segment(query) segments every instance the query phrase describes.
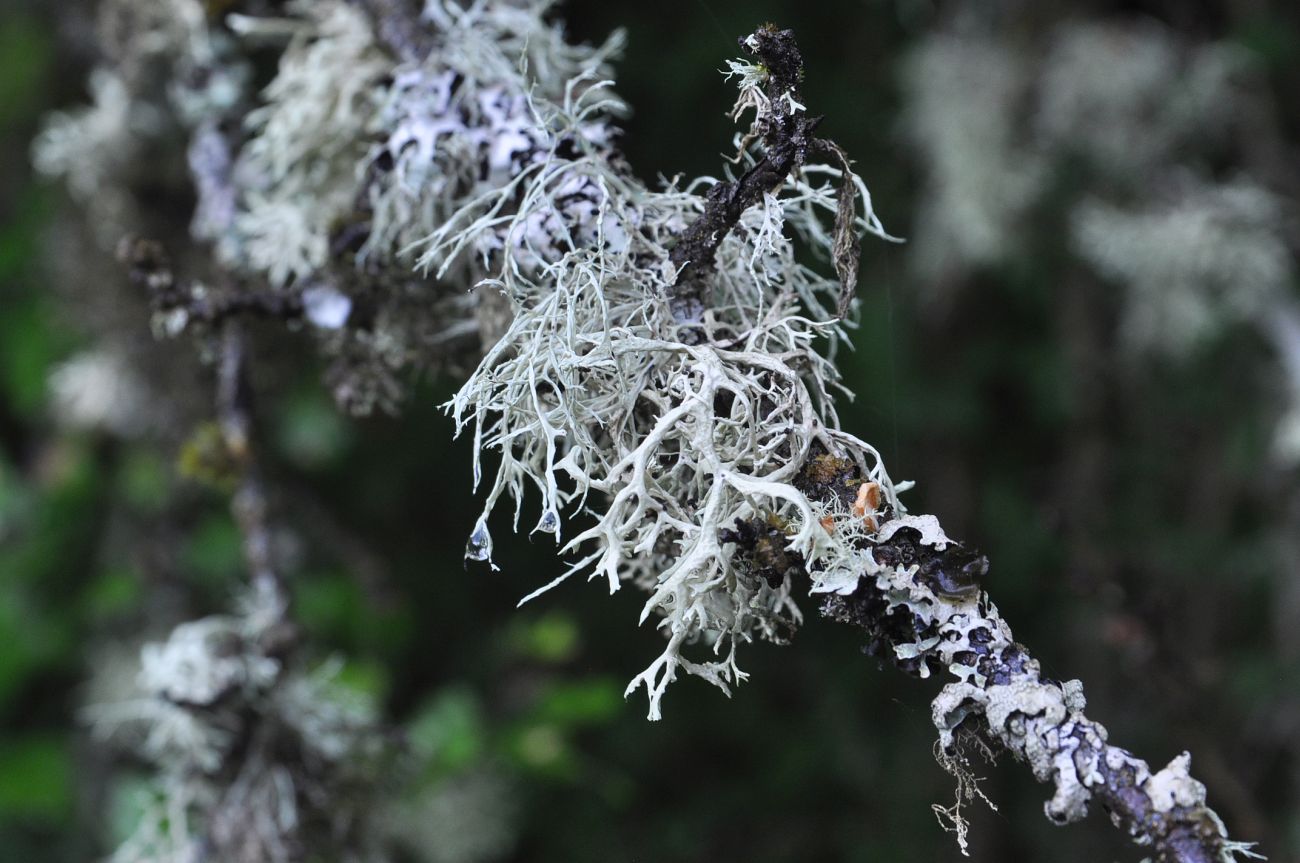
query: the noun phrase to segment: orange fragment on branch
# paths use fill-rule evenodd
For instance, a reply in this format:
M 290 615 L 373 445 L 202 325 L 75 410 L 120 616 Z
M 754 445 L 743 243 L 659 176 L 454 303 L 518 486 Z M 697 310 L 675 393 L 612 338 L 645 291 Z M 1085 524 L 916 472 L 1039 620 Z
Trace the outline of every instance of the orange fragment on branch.
M 873 481 L 864 483 L 859 488 L 855 500 L 851 508 L 852 514 L 857 517 L 863 519 L 865 525 L 869 531 L 874 532 L 878 529 L 878 523 L 875 517 L 881 503 L 881 487 L 879 483 Z

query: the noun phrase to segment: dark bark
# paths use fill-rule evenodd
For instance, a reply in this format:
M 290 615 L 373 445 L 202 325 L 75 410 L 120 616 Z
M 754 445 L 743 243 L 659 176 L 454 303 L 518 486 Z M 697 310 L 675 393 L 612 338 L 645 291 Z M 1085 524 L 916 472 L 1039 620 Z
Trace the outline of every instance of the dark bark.
M 736 180 L 717 184 L 708 193 L 702 215 L 684 231 L 669 255 L 679 274 L 670 298 L 676 320 L 686 323 L 698 321 L 705 308 L 707 277 L 714 265 L 718 248 L 746 210 L 761 201 L 765 194 L 778 188 L 812 156 L 832 162 L 844 173 L 836 221 L 834 257 L 842 288 L 838 313 L 844 316 L 856 285 L 860 245 L 853 223 L 857 197 L 846 155 L 837 144 L 813 136 L 823 117 L 809 116 L 802 106 L 801 84 L 804 72 L 803 59 L 793 32 L 768 25 L 738 42 L 743 50 L 755 57 L 769 73 L 764 89 L 771 108 L 757 117 L 751 133 L 761 139 L 764 155 Z
M 182 328 L 197 324 L 215 328 L 232 318 L 250 316 L 287 321 L 301 317 L 303 310 L 301 298 L 296 294 L 264 288 L 254 288 L 231 285 L 216 287 L 193 281 L 180 282 L 177 278 L 162 243 L 153 240 L 130 237 L 123 240 L 118 249 L 119 260 L 127 266 L 130 280 L 147 291 L 154 312 L 164 314 L 183 313 Z

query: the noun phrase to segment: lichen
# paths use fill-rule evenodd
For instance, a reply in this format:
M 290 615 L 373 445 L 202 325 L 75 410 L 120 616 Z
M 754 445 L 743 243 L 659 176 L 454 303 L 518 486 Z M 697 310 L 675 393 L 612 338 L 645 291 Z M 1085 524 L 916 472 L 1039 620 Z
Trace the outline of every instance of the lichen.
M 712 179 L 654 192 L 627 175 L 605 142 L 580 132 L 617 104 L 586 75 L 556 105 L 532 96 L 536 137 L 509 184 L 468 201 L 426 239 L 422 262 L 442 276 L 476 258 L 489 275 L 483 283 L 511 301 L 515 319 L 449 405 L 459 428 L 473 428 L 478 452 L 495 452 L 501 458 L 470 546 L 471 558 L 490 558 L 487 516 L 503 498 L 513 499 L 517 524 L 527 488 L 540 495 L 539 531 L 560 534 L 569 515 L 587 508 L 599 519 L 563 545 L 579 558 L 560 579 L 527 596 L 526 601 L 577 573 L 602 579 L 612 591 L 629 581 L 651 592 L 641 617 L 660 616 L 668 646 L 628 688 L 646 687 L 655 719 L 665 690 L 680 668 L 726 689 L 744 677 L 735 660 L 737 646 L 756 637 L 784 639 L 798 615 L 789 578 L 768 566 L 770 578 L 747 577 L 720 533 L 736 524 L 777 519 L 790 527 L 785 549 L 816 563 L 835 545 L 796 480 L 807 457 L 816 451 L 852 462 L 897 507 L 892 485 L 872 447 L 838 430 L 831 394 L 838 376 L 814 340 L 841 338 L 832 310 L 841 285 L 797 262 L 789 232 L 821 245 L 831 241 L 821 222 L 837 210 L 839 170 L 810 164 L 740 217 L 736 230 L 722 238 L 706 286 L 707 311 L 697 316 L 668 300 L 678 279 L 669 251 L 677 235 L 703 211 Z M 687 659 L 682 651 L 697 640 L 710 644 L 716 660 Z M 755 77 L 742 84 L 741 101 L 765 112 L 772 103 L 754 98 Z M 879 231 L 871 211 L 862 211 L 859 228 Z
M 389 744 L 376 720 L 374 704 L 337 684 L 337 662 L 306 670 L 295 667 L 283 654 L 285 631 L 251 600 L 240 615 L 219 615 L 181 624 L 163 641 L 143 646 L 135 693 L 87 708 L 86 715 L 99 738 L 133 749 L 156 766 L 151 799 L 133 833 L 112 853 L 113 863 L 180 863 L 208 853 L 229 861 L 292 861 L 314 852 L 337 859 L 357 849 L 356 821 L 367 806 L 365 790 L 375 785 Z
M 1036 778 L 1055 787 L 1044 813 L 1055 823 L 1066 824 L 1082 818 L 1099 801 L 1138 844 L 1156 847 L 1161 859 L 1213 859 L 1227 863 L 1241 856 L 1253 856 L 1249 844 L 1229 841 L 1222 823 L 1206 803 L 1204 786 L 1189 775 L 1190 757 L 1184 753 L 1154 775 L 1143 760 L 1108 743 L 1106 728 L 1084 716 L 1086 701 L 1079 681 L 1056 682 L 1043 676 L 1039 663 L 1012 639 L 1012 632 L 985 594 L 976 599 L 943 595 L 917 579 L 916 557 L 927 549 L 939 556 L 961 550 L 938 531 L 930 531 L 926 543 L 915 526 L 928 520 L 904 517 L 885 524 L 875 536 L 860 538 L 861 548 L 875 560 L 874 578 L 862 578 L 854 590 L 828 595 L 822 610 L 828 617 L 864 627 L 872 638 L 870 651 L 921 677 L 945 667 L 954 678 L 932 701 L 932 719 L 939 734 L 937 756 L 940 764 L 958 780 L 957 798 L 953 806 L 934 806 L 942 826 L 954 832 L 964 853 L 968 826 L 960 808 L 981 796 L 964 754 L 972 738 L 1025 762 Z M 1179 843 L 1191 843 L 1199 857 L 1186 858 Z

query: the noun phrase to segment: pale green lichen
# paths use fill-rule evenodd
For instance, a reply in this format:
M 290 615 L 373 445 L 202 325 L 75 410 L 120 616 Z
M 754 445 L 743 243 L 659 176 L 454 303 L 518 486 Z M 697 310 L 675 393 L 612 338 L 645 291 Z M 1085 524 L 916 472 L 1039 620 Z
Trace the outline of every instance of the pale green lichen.
M 978 33 L 932 35 L 908 56 L 902 70 L 907 99 L 903 128 L 926 161 L 928 181 L 910 251 L 912 264 L 929 291 L 936 291 L 951 272 L 996 263 L 1016 248 L 1027 211 L 1042 190 L 1048 165 L 1021 138 L 1016 123 L 1028 96 L 1029 62 L 1012 44 Z
M 726 689 L 746 676 L 735 663 L 737 646 L 756 637 L 773 637 L 799 617 L 788 582 L 778 587 L 737 578 L 718 532 L 738 519 L 772 513 L 792 524 L 791 548 L 816 561 L 835 545 L 793 479 L 814 447 L 850 454 L 896 504 L 891 483 L 872 447 L 838 430 L 832 396 L 839 375 L 815 342 L 825 338 L 831 348 L 842 336 L 832 310 L 840 285 L 797 261 L 790 231 L 827 250 L 830 236 L 823 224 L 836 212 L 838 170 L 812 165 L 742 216 L 738 228 L 722 240 L 701 318 L 704 339 L 691 335 L 695 322 L 678 320 L 668 300 L 677 277 L 667 252 L 678 234 L 700 214 L 711 179 L 661 191 L 647 189 L 613 164 L 599 145 L 561 157 L 557 147 L 576 138 L 607 101 L 601 88 L 588 88 L 559 105 L 532 98 L 545 137 L 538 152 L 507 185 L 470 201 L 429 237 L 422 262 L 443 274 L 469 256 L 480 259 L 487 275 L 480 289 L 496 290 L 512 302 L 514 321 L 450 404 L 459 428 L 473 427 L 478 452 L 494 452 L 500 459 L 467 556 L 487 561 L 492 553 L 486 518 L 504 497 L 514 501 L 517 525 L 526 491 L 536 489 L 542 508 L 535 530 L 559 535 L 565 519 L 586 509 L 597 515 L 597 523 L 578 532 L 563 548 L 580 556 L 565 575 L 603 579 L 612 591 L 629 580 L 651 593 L 641 617 L 658 616 L 668 642 L 663 654 L 628 687 L 648 690 L 651 718 L 659 718 L 662 695 L 680 668 Z M 716 659 L 686 658 L 686 645 L 703 640 Z M 884 234 L 869 208 L 861 214 L 860 228 Z M 741 103 L 765 112 L 770 104 L 742 94 Z
M 182 863 L 214 854 L 233 863 L 286 863 L 311 850 L 338 859 L 339 853 L 357 853 L 355 822 L 364 814 L 368 792 L 377 782 L 380 759 L 389 745 L 376 721 L 374 705 L 360 694 L 339 685 L 337 662 L 304 673 L 267 651 L 276 623 L 254 604 L 249 604 L 241 615 L 208 617 L 177 626 L 165 641 L 143 646 L 134 694 L 87 708 L 86 715 L 99 738 L 131 748 L 157 767 L 148 802 L 133 832 L 112 854 L 112 863 Z
M 1288 293 L 1294 274 L 1291 253 L 1281 233 L 1283 210 L 1278 198 L 1252 183 L 1240 181 L 1213 186 L 1189 183 L 1169 203 L 1158 203 L 1137 211 L 1096 201 L 1086 201 L 1074 212 L 1073 241 L 1080 254 L 1102 274 L 1126 286 L 1123 335 L 1131 349 L 1156 351 L 1181 357 L 1232 324 L 1262 322 Z
M 351 210 L 362 187 L 359 164 L 366 151 L 368 132 L 378 115 L 381 78 L 391 71 L 392 63 L 375 43 L 368 18 L 353 6 L 334 0 L 300 2 L 290 7 L 303 17 L 280 61 L 279 73 L 262 94 L 265 103 L 246 118 L 251 138 L 241 152 L 237 169 L 245 175 L 245 193 L 234 225 L 247 266 L 265 273 L 274 286 L 305 277 L 327 264 L 331 233 Z

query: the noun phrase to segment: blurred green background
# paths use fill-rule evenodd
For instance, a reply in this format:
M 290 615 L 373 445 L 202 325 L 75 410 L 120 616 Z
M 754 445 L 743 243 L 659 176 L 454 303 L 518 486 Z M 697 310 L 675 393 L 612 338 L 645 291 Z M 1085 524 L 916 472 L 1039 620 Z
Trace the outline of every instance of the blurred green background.
M 351 421 L 334 412 L 311 361 L 297 357 L 273 383 L 267 408 L 276 480 L 293 492 L 302 566 L 294 587 L 298 616 L 316 647 L 348 657 L 345 680 L 380 697 L 388 715 L 431 753 L 429 782 L 451 787 L 489 771 L 510 837 L 490 859 L 529 861 L 920 861 L 960 859 L 929 807 L 952 800 L 952 780 L 933 762 L 929 702 L 938 685 L 878 669 L 855 632 L 810 617 L 791 647 L 753 646 L 741 658 L 752 678 L 728 699 L 693 678 L 671 688 L 661 723 L 646 722 L 641 696 L 622 701 L 623 684 L 660 650 L 654 629 L 635 626 L 642 596 L 572 583 L 517 611 L 516 599 L 561 571 L 547 540 L 499 542 L 500 572 L 466 571 L 460 557 L 478 507 L 470 501 L 469 441 L 450 441 L 451 423 L 437 410 L 455 381 L 422 381 L 401 417 Z M 1287 648 L 1300 619 L 1279 619 L 1279 596 L 1300 571 L 1283 553 L 1296 528 L 1296 476 L 1276 470 L 1267 454 L 1276 396 L 1253 374 L 1266 350 L 1250 332 L 1230 332 L 1185 364 L 1120 365 L 1107 359 L 1118 295 L 1090 296 L 1094 363 L 1083 379 L 1050 237 L 1036 237 L 1023 258 L 985 270 L 942 316 L 928 310 L 899 246 L 867 242 L 862 263 L 862 323 L 843 371 L 859 399 L 843 408 L 844 426 L 880 447 L 893 476 L 920 482 L 906 500 L 991 556 L 990 590 L 1017 633 L 1056 678 L 1083 678 L 1093 713 L 1118 741 L 1159 766 L 1185 748 L 1231 829 L 1275 860 L 1300 860 L 1300 658 Z M 175 469 L 181 449 L 58 430 L 48 407 L 48 376 L 87 339 L 66 306 L 50 251 L 61 194 L 31 177 L 28 146 L 42 112 L 83 101 L 92 53 L 87 4 L 2 0 L 0 21 L 0 862 L 94 860 L 128 827 L 132 766 L 88 736 L 77 720 L 93 674 L 164 620 L 223 610 L 240 580 L 238 538 L 221 493 L 186 479 Z M 640 4 L 574 0 L 558 8 L 577 37 L 594 40 L 621 26 L 630 34 L 618 87 L 633 108 L 622 147 L 642 177 L 717 173 L 730 144 L 732 86 L 717 73 L 741 36 L 766 20 L 797 29 L 808 60 L 807 103 L 857 163 L 888 229 L 908 237 L 922 188 L 917 160 L 900 132 L 900 59 L 954 13 L 945 4 L 915 0 L 677 0 Z M 1042 3 L 1006 24 L 1029 28 L 1053 17 L 1147 14 L 1189 37 L 1233 40 L 1257 58 L 1289 145 L 1300 130 L 1300 13 L 1291 2 Z M 985 861 L 1138 859 L 1102 817 L 1056 829 L 1041 815 L 1045 793 L 1018 764 L 987 766 L 984 790 L 1000 810 L 972 809 L 972 858 Z

